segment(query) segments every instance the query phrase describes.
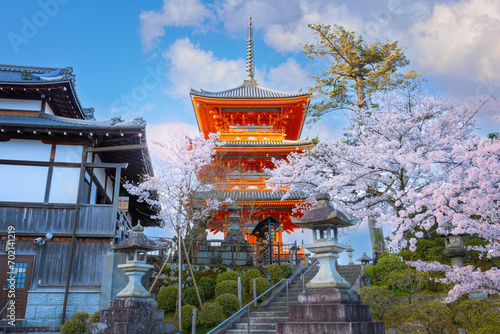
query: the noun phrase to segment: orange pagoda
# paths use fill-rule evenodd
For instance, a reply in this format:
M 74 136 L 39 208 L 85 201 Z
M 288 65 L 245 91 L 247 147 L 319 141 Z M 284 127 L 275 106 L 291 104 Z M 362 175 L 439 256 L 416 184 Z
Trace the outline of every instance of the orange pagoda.
M 249 35 L 247 46 L 247 77 L 242 86 L 219 92 L 198 91 L 191 89 L 190 95 L 200 131 L 208 138 L 209 133 L 219 133 L 220 145 L 216 148 L 217 152 L 215 167 L 225 171 L 224 176 L 216 181 L 215 187 L 221 199 L 230 198 L 241 208 L 240 217 L 242 237 L 251 243 L 258 242 L 257 236 L 251 234 L 258 222 L 270 216 L 282 223 L 271 234 L 272 243 L 282 243 L 282 231 L 289 233 L 298 227 L 291 222 L 290 216 L 300 217 L 301 213 L 294 213 L 293 209 L 305 200 L 300 193 L 293 194 L 286 200 L 280 200 L 285 190 L 274 192 L 264 182 L 270 177 L 265 170 L 275 168 L 272 159 L 284 159 L 292 152 L 302 152 L 315 146 L 311 140 L 299 140 L 304 123 L 305 116 L 311 97 L 310 93 L 300 91 L 288 93 L 280 92 L 262 87 L 257 82 L 254 77 L 255 70 L 253 53 L 252 28 L 250 20 Z M 230 210 L 222 210 L 213 216 L 209 226 L 212 232 L 219 231 L 228 232 Z

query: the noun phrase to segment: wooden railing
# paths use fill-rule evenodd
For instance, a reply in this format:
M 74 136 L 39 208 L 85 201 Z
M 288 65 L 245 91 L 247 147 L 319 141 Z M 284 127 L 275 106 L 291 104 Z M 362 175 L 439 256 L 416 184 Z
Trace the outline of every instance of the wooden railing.
M 0 231 L 7 231 L 8 226 L 14 226 L 16 230 L 16 234 L 22 233 L 29 234 L 44 234 L 48 232 L 60 235 L 71 235 L 75 212 L 75 205 L 49 205 L 25 203 L 0 203 Z M 77 235 L 100 236 L 109 236 L 111 237 L 115 235 L 116 223 L 113 219 L 113 205 L 93 205 L 83 204 L 80 208 L 79 213 L 80 217 L 77 229 Z

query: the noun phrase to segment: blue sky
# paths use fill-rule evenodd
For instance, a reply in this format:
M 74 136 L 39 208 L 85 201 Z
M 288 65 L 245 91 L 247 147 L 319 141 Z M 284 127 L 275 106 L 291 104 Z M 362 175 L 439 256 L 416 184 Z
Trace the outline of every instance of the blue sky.
M 381 1 L 359 0 L 342 1 L 324 0 L 222 0 L 215 1 L 183 0 L 128 1 L 31 0 L 27 1 L 3 0 L 0 15 L 0 63 L 38 66 L 73 67 L 76 75 L 77 91 L 83 106 L 95 108 L 98 120 L 120 115 L 127 120 L 142 116 L 148 123 L 151 134 L 164 123 L 179 122 L 197 125 L 189 98 L 189 88 L 217 91 L 239 86 L 244 81 L 248 15 L 253 17 L 256 72 L 256 79 L 262 86 L 283 91 L 306 89 L 312 83 L 307 76 L 316 72 L 321 63 L 306 59 L 299 44 L 308 42 L 312 37 L 307 28 L 308 23 L 338 24 L 362 34 L 368 40 L 398 40 L 411 61 L 409 69 L 415 69 L 428 79 L 429 86 L 437 95 L 455 97 L 465 100 L 486 93 L 497 95 L 500 88 L 500 2 L 491 0 L 445 1 L 415 0 L 393 0 Z M 320 139 L 339 138 L 343 124 L 341 113 L 324 116 L 321 122 L 304 131 L 304 135 L 314 136 L 319 135 Z M 500 122 L 497 116 L 484 113 L 480 115 L 481 134 L 499 130 Z M 348 238 L 355 248 L 368 250 L 366 238 Z

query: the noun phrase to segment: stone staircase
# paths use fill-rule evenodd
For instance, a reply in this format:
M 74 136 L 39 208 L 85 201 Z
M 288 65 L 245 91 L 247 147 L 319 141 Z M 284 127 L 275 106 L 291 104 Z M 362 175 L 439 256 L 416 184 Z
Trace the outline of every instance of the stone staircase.
M 286 289 L 283 289 L 274 299 L 274 300 L 265 307 L 250 311 L 250 331 L 248 331 L 248 319 L 246 315 L 241 318 L 240 321 L 234 324 L 232 329 L 227 330 L 223 333 L 230 334 L 244 334 L 248 333 L 257 334 L 267 334 L 276 333 L 276 323 L 288 321 L 288 315 L 286 293 Z M 303 291 L 302 282 L 299 275 L 289 284 L 289 305 L 298 304 L 298 295 Z M 306 283 L 314 277 L 318 271 L 318 267 L 313 267 L 305 276 L 305 281 Z

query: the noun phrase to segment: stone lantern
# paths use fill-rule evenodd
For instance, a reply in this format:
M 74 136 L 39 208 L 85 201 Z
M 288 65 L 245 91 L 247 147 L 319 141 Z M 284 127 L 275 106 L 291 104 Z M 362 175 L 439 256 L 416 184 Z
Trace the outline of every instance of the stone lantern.
M 443 256 L 450 259 L 452 266 L 463 267 L 463 260 L 467 254 L 467 250 L 465 248 L 463 243 L 463 239 L 462 235 L 449 235 L 444 238 L 445 240 L 445 248 L 442 252 Z
M 151 296 L 141 283 L 141 279 L 153 266 L 146 263 L 147 259 L 147 252 L 161 248 L 154 241 L 149 239 L 143 234 L 144 228 L 138 223 L 133 229 L 129 237 L 118 244 L 111 244 L 112 249 L 127 252 L 126 263 L 117 266 L 125 272 L 129 279 L 127 286 L 117 294 L 117 298 L 110 301 L 108 310 L 101 310 L 99 322 L 90 324 L 89 329 L 89 334 L 113 334 L 117 333 L 126 334 L 173 334 L 174 330 L 173 322 L 163 322 L 164 315 L 163 310 L 158 310 L 156 301 Z
M 345 215 L 333 208 L 327 195 L 320 195 L 316 196 L 317 203 L 300 219 L 291 217 L 294 224 L 305 228 L 312 229 L 314 242 L 303 246 L 315 254 L 314 258 L 318 259 L 320 268 L 315 277 L 307 283 L 306 288 L 298 297 L 298 304 L 290 305 L 288 322 L 277 322 L 276 329 L 276 334 L 293 334 L 297 333 L 306 334 L 329 333 L 360 334 L 358 333 L 385 334 L 384 322 L 373 322 L 371 317 L 370 306 L 361 304 L 359 295 L 354 290 L 348 290 L 352 285 L 337 273 L 335 266 L 335 262 L 341 252 L 349 247 L 338 242 L 338 228 L 351 226 L 355 223 L 347 219 Z
M 237 213 L 241 210 L 241 207 L 239 206 L 234 202 L 226 208 L 231 213 L 229 217 L 230 223 L 226 236 L 225 235 L 224 241 L 228 242 L 237 243 L 240 241 L 240 237 L 241 233 L 238 223 L 240 217 Z
M 363 255 L 358 259 L 355 261 L 360 261 L 363 267 L 369 264 L 369 262 L 373 260 L 373 259 L 369 257 L 366 253 L 367 252 L 363 252 Z
M 351 246 L 350 244 L 349 246 L 346 250 L 346 251 L 348 254 L 349 260 L 348 265 L 354 265 L 353 258 L 353 252 L 355 251 Z
M 317 202 L 312 209 L 305 213 L 301 219 L 291 217 L 292 223 L 304 228 L 312 229 L 313 235 L 313 243 L 304 245 L 309 251 L 315 253 L 315 257 L 319 262 L 320 269 L 314 278 L 305 285 L 309 289 L 323 289 L 332 288 L 349 289 L 352 285 L 344 279 L 336 270 L 335 263 L 339 256 L 338 254 L 345 250 L 349 246 L 339 243 L 338 238 L 338 228 L 348 227 L 356 224 L 352 221 L 348 220 L 346 216 L 338 210 L 334 209 L 329 201 L 328 195 L 321 194 L 316 197 Z
M 132 230 L 130 237 L 124 240 L 119 245 L 111 244 L 111 248 L 115 250 L 125 251 L 127 254 L 126 263 L 117 266 L 125 272 L 129 279 L 128 285 L 121 291 L 117 295 L 118 298 L 147 298 L 151 297 L 150 293 L 145 289 L 141 282 L 142 276 L 155 266 L 147 264 L 147 252 L 161 248 L 157 246 L 155 242 L 149 239 L 143 234 L 144 228 L 138 223 Z

